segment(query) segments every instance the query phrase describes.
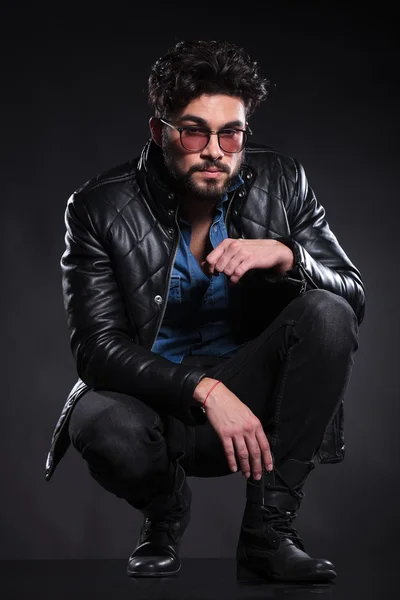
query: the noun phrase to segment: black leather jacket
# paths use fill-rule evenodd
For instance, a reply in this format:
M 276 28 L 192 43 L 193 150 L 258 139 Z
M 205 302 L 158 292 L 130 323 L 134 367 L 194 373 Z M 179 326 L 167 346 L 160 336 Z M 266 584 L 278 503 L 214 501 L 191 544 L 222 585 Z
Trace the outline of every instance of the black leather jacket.
M 139 158 L 97 176 L 74 193 L 68 201 L 65 215 L 66 229 L 66 249 L 61 259 L 63 292 L 72 352 L 76 362 L 79 379 L 71 391 L 56 426 L 46 464 L 46 480 L 50 479 L 55 468 L 69 446 L 68 417 L 75 403 L 84 392 L 92 388 L 118 391 L 138 398 L 187 426 L 201 424 L 206 417 L 192 399 L 195 387 L 206 374 L 202 368 L 174 363 L 150 351 L 160 327 L 166 305 L 170 276 L 179 240 L 177 217 L 178 203 L 164 167 L 160 149 L 149 139 Z M 251 145 L 246 149 L 241 171 L 244 184 L 231 193 L 226 218 L 229 238 L 268 238 L 281 240 L 293 250 L 295 261 L 294 268 L 283 276 L 271 269 L 249 271 L 237 287 L 236 301 L 240 302 L 240 317 L 232 326 L 241 340 L 251 339 L 266 327 L 290 300 L 309 289 L 322 288 L 343 296 L 352 307 L 360 325 L 364 315 L 365 292 L 360 274 L 340 246 L 324 217 L 325 213 L 308 184 L 303 167 L 295 160 L 268 147 Z M 326 431 L 318 456 L 319 462 L 338 462 L 344 458 L 343 422 L 343 402 Z

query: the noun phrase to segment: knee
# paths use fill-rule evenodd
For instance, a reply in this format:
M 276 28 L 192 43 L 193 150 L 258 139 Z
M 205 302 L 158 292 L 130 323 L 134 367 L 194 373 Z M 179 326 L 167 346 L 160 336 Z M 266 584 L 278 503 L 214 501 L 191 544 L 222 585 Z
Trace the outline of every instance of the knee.
M 313 313 L 315 318 L 326 320 L 329 322 L 335 321 L 357 325 L 357 319 L 354 311 L 347 300 L 341 296 L 325 289 L 313 289 L 305 293 L 303 297 L 305 301 Z
M 111 398 L 96 404 L 98 393 L 91 391 L 86 393 L 78 402 L 73 410 L 69 425 L 70 438 L 73 445 L 87 462 L 92 470 L 100 473 L 117 475 L 120 479 L 141 480 L 148 478 L 155 469 L 157 462 L 154 454 L 158 447 L 163 444 L 162 425 L 160 417 L 147 406 L 145 408 L 150 410 L 138 410 L 134 398 L 129 398 L 127 403 L 113 402 Z
M 302 297 L 306 307 L 304 314 L 306 324 L 308 331 L 321 341 L 340 346 L 347 343 L 352 346 L 357 345 L 358 331 L 358 322 L 354 311 L 346 299 L 339 295 L 327 290 L 317 289 L 307 291 Z

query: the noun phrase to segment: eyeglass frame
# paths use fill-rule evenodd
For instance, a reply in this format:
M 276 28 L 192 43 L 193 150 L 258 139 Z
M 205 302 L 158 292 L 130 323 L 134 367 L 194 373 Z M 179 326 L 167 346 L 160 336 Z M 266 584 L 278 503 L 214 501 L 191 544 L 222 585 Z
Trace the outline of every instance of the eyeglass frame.
M 246 137 L 245 141 L 241 150 L 232 152 L 224 150 L 221 146 L 220 139 L 220 133 L 225 129 L 223 128 L 217 131 L 211 130 L 206 127 L 198 126 L 199 128 L 208 129 L 208 139 L 205 145 L 201 148 L 197 150 L 191 150 L 185 147 L 182 141 L 182 133 L 185 129 L 189 129 L 191 127 L 196 127 L 196 125 L 185 126 L 181 127 L 177 127 L 161 118 L 158 119 L 165 124 L 178 131 L 180 135 L 180 142 L 183 148 L 189 152 L 199 152 L 204 150 L 208 145 L 211 139 L 211 135 L 216 134 L 218 138 L 218 143 L 220 148 L 224 153 L 229 154 L 234 154 L 242 152 L 245 148 L 248 141 L 249 136 L 253 135 L 252 130 L 248 127 L 245 129 L 238 129 L 234 127 L 228 128 L 224 128 L 229 129 L 244 133 Z

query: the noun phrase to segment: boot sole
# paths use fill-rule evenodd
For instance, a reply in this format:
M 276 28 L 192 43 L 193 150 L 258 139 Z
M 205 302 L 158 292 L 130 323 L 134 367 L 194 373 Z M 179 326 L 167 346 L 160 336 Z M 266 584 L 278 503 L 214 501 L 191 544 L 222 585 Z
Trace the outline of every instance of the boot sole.
M 328 583 L 337 577 L 336 572 L 332 570 L 322 573 L 290 579 L 286 578 L 282 578 L 271 574 L 268 570 L 258 571 L 250 569 L 249 567 L 237 562 L 237 580 L 240 582 L 261 582 L 267 580 L 283 582 L 304 583 L 310 583 L 314 582 L 321 583 Z
M 178 569 L 176 571 L 164 572 L 157 571 L 147 572 L 132 572 L 128 567 L 127 571 L 127 576 L 138 578 L 136 577 L 151 578 L 174 576 L 181 570 L 181 564 Z

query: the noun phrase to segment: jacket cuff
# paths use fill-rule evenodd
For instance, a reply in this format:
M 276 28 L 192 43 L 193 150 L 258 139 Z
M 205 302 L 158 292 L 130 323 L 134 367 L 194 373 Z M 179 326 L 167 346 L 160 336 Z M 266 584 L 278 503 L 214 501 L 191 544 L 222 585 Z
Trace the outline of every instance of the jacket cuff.
M 193 399 L 194 391 L 198 384 L 204 377 L 208 376 L 206 371 L 201 369 L 196 368 L 191 370 L 189 374 L 186 376 L 183 387 L 181 397 L 182 419 L 187 425 L 194 426 L 202 424 L 208 421 L 204 412 L 203 412 L 199 403 L 194 403 Z
M 294 264 L 292 268 L 281 275 L 281 277 L 287 276 L 298 279 L 303 279 L 300 268 L 300 264 L 302 263 L 302 258 L 299 246 L 292 238 L 288 237 L 284 237 L 280 238 L 276 238 L 276 240 L 285 245 L 291 250 L 294 258 Z

